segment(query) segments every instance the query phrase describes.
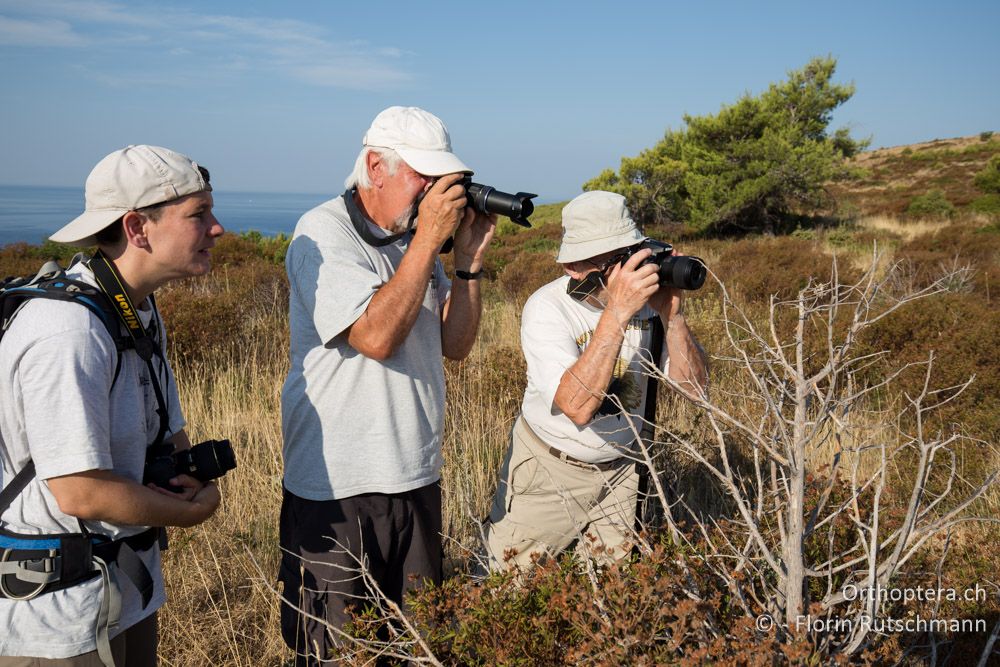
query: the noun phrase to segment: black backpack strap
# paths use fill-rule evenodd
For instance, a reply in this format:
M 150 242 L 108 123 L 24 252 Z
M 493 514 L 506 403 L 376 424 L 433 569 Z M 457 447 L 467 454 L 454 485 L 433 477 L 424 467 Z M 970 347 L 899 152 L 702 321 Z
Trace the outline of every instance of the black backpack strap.
M 30 460 L 28 462 L 0 492 L 0 516 L 9 507 L 15 497 L 20 494 L 27 485 L 35 477 L 35 469 L 34 462 Z

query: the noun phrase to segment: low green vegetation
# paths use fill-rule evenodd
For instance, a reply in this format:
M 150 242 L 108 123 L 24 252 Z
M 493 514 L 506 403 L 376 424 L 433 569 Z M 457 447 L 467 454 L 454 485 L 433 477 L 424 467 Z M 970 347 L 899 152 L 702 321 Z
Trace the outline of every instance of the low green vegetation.
M 947 199 L 942 190 L 935 189 L 914 198 L 907 209 L 908 216 L 923 218 L 944 218 L 951 217 L 955 212 L 955 206 Z

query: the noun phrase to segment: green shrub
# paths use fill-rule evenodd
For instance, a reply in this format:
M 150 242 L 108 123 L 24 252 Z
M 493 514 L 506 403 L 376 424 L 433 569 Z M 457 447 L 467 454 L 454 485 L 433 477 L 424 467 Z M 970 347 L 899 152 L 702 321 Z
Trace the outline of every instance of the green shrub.
M 274 264 L 283 265 L 286 252 L 291 239 L 287 235 L 280 233 L 274 236 L 265 236 L 254 229 L 240 234 L 225 234 L 217 242 L 212 251 L 213 267 L 230 266 L 239 266 L 255 260 L 262 259 Z
M 980 141 L 989 141 L 993 135 L 993 131 L 984 131 L 979 133 L 979 137 Z
M 974 182 L 975 186 L 984 193 L 989 194 L 1000 194 L 1000 153 L 991 158 L 984 169 L 975 175 Z
M 980 196 L 971 202 L 968 207 L 973 212 L 991 215 L 1000 215 L 1000 194 L 992 193 Z
M 941 190 L 935 189 L 914 198 L 909 205 L 907 209 L 907 214 L 912 217 L 937 218 L 937 219 L 951 217 L 955 211 L 954 205 L 949 201 Z
M 843 227 L 839 227 L 827 233 L 826 240 L 830 245 L 837 247 L 844 247 L 852 244 L 854 240 L 853 234 L 850 229 Z

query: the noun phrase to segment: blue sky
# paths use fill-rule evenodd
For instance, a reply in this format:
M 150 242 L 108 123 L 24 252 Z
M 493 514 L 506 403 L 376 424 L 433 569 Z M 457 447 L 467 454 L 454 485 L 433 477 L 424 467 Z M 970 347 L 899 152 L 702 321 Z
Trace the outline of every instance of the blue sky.
M 834 126 L 848 125 L 856 136 L 871 136 L 875 147 L 1000 130 L 1000 2 L 614 2 L 333 2 L 214 2 L 91 0 L 0 0 L 0 183 L 81 186 L 92 166 L 106 153 L 130 143 L 158 143 L 186 153 L 211 169 L 217 188 L 228 190 L 338 193 L 375 113 L 392 104 L 419 105 L 440 116 L 449 128 L 456 153 L 478 172 L 476 180 L 505 190 L 538 192 L 542 202 L 574 197 L 585 180 L 654 144 L 668 127 L 681 128 L 683 114 L 713 113 L 745 92 L 756 93 L 815 56 L 830 54 L 838 59 L 838 81 L 856 83 L 856 96 L 835 113 Z

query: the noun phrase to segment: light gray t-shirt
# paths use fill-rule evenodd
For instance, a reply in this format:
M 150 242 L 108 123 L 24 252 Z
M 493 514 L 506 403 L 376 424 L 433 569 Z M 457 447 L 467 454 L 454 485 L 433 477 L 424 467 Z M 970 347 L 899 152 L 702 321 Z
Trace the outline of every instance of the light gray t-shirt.
M 156 401 L 146 364 L 132 351 L 124 352 L 119 376 L 112 386 L 118 352 L 107 330 L 96 315 L 79 304 L 37 298 L 25 305 L 0 343 L 0 460 L 3 470 L 1 483 L 5 485 L 31 458 L 38 473 L 2 516 L 5 528 L 23 535 L 81 531 L 76 519 L 61 512 L 44 479 L 101 468 L 141 483 L 146 449 L 157 433 Z M 0 598 L 0 655 L 64 658 L 93 651 L 102 586 L 100 577 L 72 587 L 41 595 L 27 602 Z M 143 610 L 139 593 L 128 578 L 112 567 L 123 600 L 120 621 L 112 636 L 134 625 L 160 607 L 165 599 L 158 546 L 139 553 L 154 580 L 154 593 L 150 604 Z M 170 435 L 184 426 L 172 369 L 153 357 L 168 408 Z M 88 530 L 114 539 L 142 532 L 147 527 L 114 525 L 96 521 L 83 522 Z M 90 271 L 79 264 L 69 270 L 69 276 L 94 284 Z M 153 311 L 139 309 L 140 320 L 148 325 Z M 157 321 L 162 344 L 164 340 L 162 322 Z
M 365 493 L 399 493 L 425 486 L 439 480 L 445 394 L 441 345 L 441 315 L 451 285 L 437 260 L 417 319 L 405 342 L 385 362 L 370 359 L 348 345 L 346 331 L 365 311 L 373 296 L 395 273 L 408 246 L 405 239 L 380 247 L 369 246 L 354 230 L 342 196 L 308 211 L 298 222 L 285 261 L 290 284 L 291 369 L 282 390 L 284 485 L 293 495 L 312 500 L 338 499 Z M 376 235 L 379 229 L 367 222 Z
M 527 301 L 522 314 L 521 341 L 527 367 L 527 385 L 522 404 L 522 415 L 533 431 L 546 443 L 579 460 L 595 463 L 613 460 L 622 455 L 622 448 L 636 440 L 636 433 L 641 431 L 646 397 L 651 339 L 651 320 L 658 315 L 647 305 L 640 309 L 627 325 L 608 391 L 622 404 L 623 411 L 607 402 L 587 425 L 578 426 L 555 406 L 554 398 L 562 376 L 579 358 L 591 340 L 603 311 L 589 304 L 580 302 L 567 295 L 568 275 L 540 287 Z M 665 346 L 662 350 L 661 368 L 667 368 L 668 361 Z

